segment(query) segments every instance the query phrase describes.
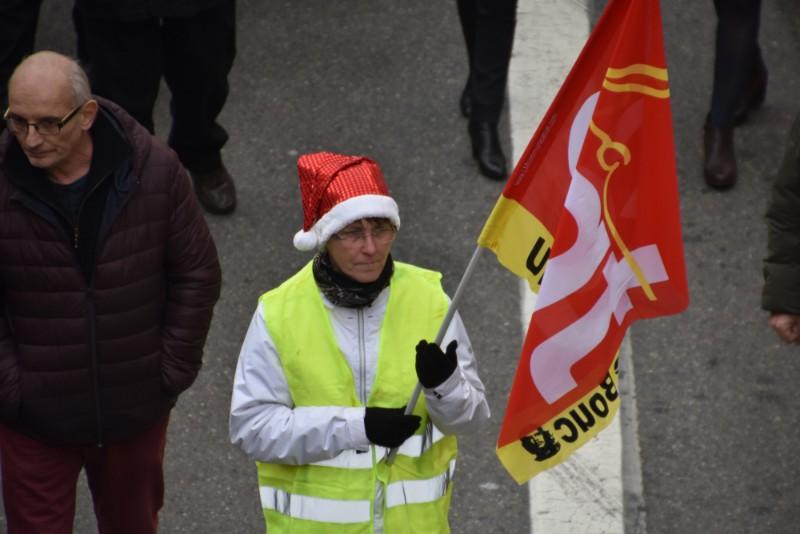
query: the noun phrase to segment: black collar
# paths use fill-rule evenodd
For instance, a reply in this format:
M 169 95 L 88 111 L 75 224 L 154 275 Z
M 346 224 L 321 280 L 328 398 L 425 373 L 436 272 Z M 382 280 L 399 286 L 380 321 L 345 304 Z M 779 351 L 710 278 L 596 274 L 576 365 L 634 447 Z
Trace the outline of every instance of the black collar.
M 361 283 L 334 269 L 327 252 L 323 251 L 317 254 L 314 258 L 312 267 L 315 281 L 322 294 L 335 305 L 347 308 L 360 308 L 371 305 L 378 296 L 390 283 L 393 272 L 393 260 L 390 253 L 378 279 L 369 283 Z

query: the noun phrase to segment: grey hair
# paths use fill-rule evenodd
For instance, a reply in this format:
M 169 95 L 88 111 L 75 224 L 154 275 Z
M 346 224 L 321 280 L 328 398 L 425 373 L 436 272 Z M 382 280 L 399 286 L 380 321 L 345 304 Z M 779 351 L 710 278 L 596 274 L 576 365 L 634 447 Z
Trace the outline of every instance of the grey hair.
M 73 94 L 74 104 L 76 106 L 83 104 L 91 98 L 91 91 L 89 81 L 86 72 L 80 65 L 77 60 L 72 59 L 69 75 Z

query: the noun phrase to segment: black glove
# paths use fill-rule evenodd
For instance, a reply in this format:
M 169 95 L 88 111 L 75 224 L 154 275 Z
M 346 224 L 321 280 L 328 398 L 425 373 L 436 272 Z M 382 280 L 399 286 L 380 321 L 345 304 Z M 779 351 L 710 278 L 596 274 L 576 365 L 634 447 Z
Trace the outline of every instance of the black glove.
M 425 388 L 435 388 L 441 384 L 450 377 L 457 367 L 457 356 L 456 352 L 457 344 L 456 340 L 451 341 L 447 348 L 445 353 L 434 343 L 429 343 L 425 340 L 421 340 L 416 347 L 416 370 L 419 381 Z
M 404 415 L 405 408 L 391 408 L 367 407 L 364 419 L 367 438 L 374 444 L 390 448 L 398 447 L 417 430 L 421 422 L 421 417 L 416 415 Z

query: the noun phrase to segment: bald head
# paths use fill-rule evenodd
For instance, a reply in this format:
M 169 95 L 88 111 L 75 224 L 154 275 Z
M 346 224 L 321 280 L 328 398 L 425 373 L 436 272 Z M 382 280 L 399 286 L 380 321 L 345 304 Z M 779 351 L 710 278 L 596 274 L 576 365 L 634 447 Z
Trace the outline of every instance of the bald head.
M 9 101 L 15 92 L 24 93 L 35 98 L 51 100 L 68 97 L 73 105 L 78 105 L 91 98 L 91 91 L 86 73 L 74 59 L 52 51 L 41 51 L 28 56 L 17 66 L 9 80 L 8 85 Z

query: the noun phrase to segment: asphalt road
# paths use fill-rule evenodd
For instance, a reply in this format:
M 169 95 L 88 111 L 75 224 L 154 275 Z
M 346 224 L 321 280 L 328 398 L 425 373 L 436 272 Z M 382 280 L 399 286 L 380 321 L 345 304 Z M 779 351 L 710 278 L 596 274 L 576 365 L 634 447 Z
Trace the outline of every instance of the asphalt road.
M 290 240 L 302 222 L 295 163 L 300 153 L 323 150 L 368 154 L 381 163 L 404 223 L 394 250 L 395 258 L 441 270 L 451 295 L 473 251 L 476 237 L 503 186 L 477 174 L 471 159 L 465 124 L 456 105 L 466 74 L 465 51 L 453 2 L 238 0 L 238 55 L 231 77 L 231 95 L 220 120 L 232 135 L 223 155 L 239 189 L 239 207 L 231 217 L 207 217 L 220 251 L 224 274 L 223 296 L 217 307 L 201 376 L 173 411 L 167 451 L 167 498 L 161 516 L 162 533 L 246 533 L 263 532 L 254 465 L 227 441 L 227 415 L 230 391 L 239 346 L 259 294 L 281 282 L 310 258 L 294 249 Z M 795 533 L 795 515 L 800 506 L 800 463 L 795 452 L 800 436 L 796 421 L 800 400 L 795 392 L 800 376 L 797 347 L 783 347 L 770 331 L 758 303 L 765 232 L 763 212 L 800 87 L 800 7 L 792 0 L 764 0 L 761 40 L 771 77 L 766 106 L 737 132 L 741 179 L 736 189 L 723 194 L 705 188 L 701 174 L 701 136 L 710 90 L 715 20 L 711 1 L 670 0 L 662 3 L 671 86 L 691 307 L 682 315 L 635 325 L 632 332 L 648 533 Z M 486 253 L 468 287 L 461 310 L 473 341 L 494 414 L 493 422 L 479 434 L 463 439 L 451 517 L 453 532 L 528 533 L 528 488 L 514 484 L 492 453 L 521 342 L 517 281 Z M 37 47 L 75 52 L 68 2 L 44 1 Z M 96 531 L 85 489 L 81 494 L 74 532 L 82 534 Z M 164 90 L 157 109 L 157 135 L 166 136 L 168 91 Z M 595 18 L 601 2 L 587 2 L 588 15 Z

